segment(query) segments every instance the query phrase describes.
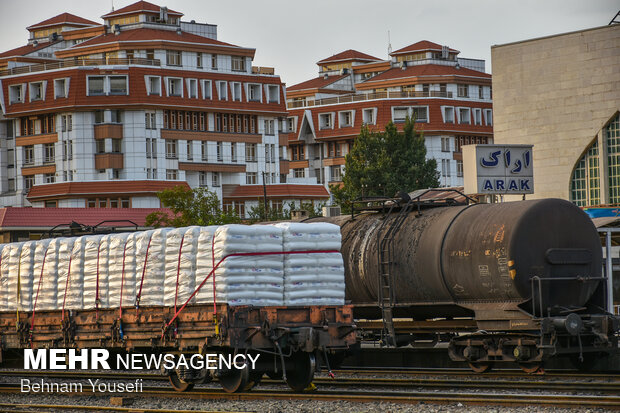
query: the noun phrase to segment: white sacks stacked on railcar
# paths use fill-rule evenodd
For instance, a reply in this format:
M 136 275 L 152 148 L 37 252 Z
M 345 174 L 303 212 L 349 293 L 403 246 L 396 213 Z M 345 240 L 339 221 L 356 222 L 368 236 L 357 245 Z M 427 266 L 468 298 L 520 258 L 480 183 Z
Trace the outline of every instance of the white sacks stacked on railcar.
M 340 228 L 336 225 L 325 223 L 279 223 L 274 225 L 283 230 L 283 243 L 284 251 L 304 252 L 284 255 L 284 270 L 285 274 L 284 293 L 284 305 L 289 306 L 322 305 L 343 305 L 345 288 L 344 279 L 344 266 L 342 256 L 340 252 L 341 242 Z M 317 252 L 315 251 L 339 251 L 337 252 Z
M 191 299 L 188 304 L 225 303 L 232 305 L 273 306 L 342 305 L 344 301 L 344 270 L 342 256 L 339 252 L 341 243 L 339 226 L 322 223 L 282 223 L 274 225 L 232 225 L 151 230 L 147 231 L 0 244 L 0 311 L 78 310 L 144 306 L 181 306 Z

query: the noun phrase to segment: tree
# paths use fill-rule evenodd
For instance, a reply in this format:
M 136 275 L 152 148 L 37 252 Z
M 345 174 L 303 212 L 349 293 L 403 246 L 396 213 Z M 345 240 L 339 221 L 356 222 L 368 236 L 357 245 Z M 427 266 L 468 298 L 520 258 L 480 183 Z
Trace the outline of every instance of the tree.
M 226 213 L 222 211 L 219 205 L 219 201 L 216 194 L 205 188 L 201 188 L 189 189 L 181 185 L 161 191 L 157 195 L 163 207 L 168 208 L 173 212 L 173 217 L 164 212 L 155 212 L 147 215 L 144 225 L 158 227 L 179 227 L 195 225 L 207 226 L 241 222 L 240 218 L 234 213 Z
M 260 222 L 265 220 L 265 214 L 264 201 L 259 199 L 258 205 L 251 207 L 248 213 L 248 216 L 251 223 Z M 273 221 L 290 220 L 291 216 L 290 212 L 290 208 L 283 208 L 281 210 L 271 207 L 268 210 L 267 217 L 266 221 Z
M 423 135 L 415 130 L 415 123 L 408 117 L 405 122 L 403 132 L 398 132 L 396 126 L 391 122 L 386 125 L 384 132 L 371 132 L 367 127 L 363 127 L 359 135 L 355 140 L 351 150 L 345 159 L 345 171 L 342 187 L 330 186 L 332 192 L 336 201 L 344 211 L 349 209 L 351 200 L 361 196 L 391 196 L 400 191 L 410 192 L 419 189 L 439 186 L 439 174 L 437 170 L 437 162 L 433 159 L 426 159 L 426 151 Z

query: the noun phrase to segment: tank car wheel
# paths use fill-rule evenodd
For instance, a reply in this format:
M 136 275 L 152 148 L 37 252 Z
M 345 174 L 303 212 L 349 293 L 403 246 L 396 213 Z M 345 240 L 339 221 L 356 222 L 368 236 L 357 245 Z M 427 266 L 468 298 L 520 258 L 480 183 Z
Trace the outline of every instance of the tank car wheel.
M 493 366 L 493 362 L 469 362 L 469 367 L 476 373 L 483 373 L 487 372 L 491 370 Z
M 286 371 L 286 382 L 293 391 L 297 392 L 301 392 L 311 384 L 314 377 L 314 373 L 316 366 L 316 361 L 314 353 L 298 352 L 291 356 L 290 364 Z
M 519 367 L 525 372 L 529 374 L 535 374 L 540 373 L 538 374 L 544 373 L 543 367 L 542 363 L 538 362 L 533 362 L 535 363 L 519 363 Z
M 253 371 L 249 373 L 249 378 L 248 383 L 245 388 L 244 391 L 248 391 L 255 387 L 259 385 L 262 379 L 264 373 L 260 371 Z
M 231 393 L 246 391 L 253 387 L 250 382 L 250 370 L 247 365 L 242 369 L 231 369 L 222 374 L 219 378 L 219 381 L 222 387 L 226 392 Z
M 193 389 L 194 385 L 194 383 L 190 383 L 182 381 L 181 380 L 176 372 L 172 372 L 169 376 L 169 381 L 175 391 L 182 392 L 189 391 Z

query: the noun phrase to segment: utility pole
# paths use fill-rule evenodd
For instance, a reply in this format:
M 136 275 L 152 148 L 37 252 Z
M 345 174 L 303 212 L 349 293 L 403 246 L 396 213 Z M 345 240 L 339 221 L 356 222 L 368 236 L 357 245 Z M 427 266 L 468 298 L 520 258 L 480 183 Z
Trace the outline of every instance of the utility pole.
M 265 176 L 266 172 L 264 171 L 262 172 L 263 180 L 263 185 L 264 205 L 264 220 L 267 221 L 268 213 L 268 209 L 266 184 L 266 180 Z

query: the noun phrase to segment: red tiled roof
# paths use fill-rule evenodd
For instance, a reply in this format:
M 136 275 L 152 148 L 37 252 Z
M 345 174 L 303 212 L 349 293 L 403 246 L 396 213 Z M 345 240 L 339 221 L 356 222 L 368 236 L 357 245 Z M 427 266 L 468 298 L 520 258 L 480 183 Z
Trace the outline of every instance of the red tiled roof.
M 267 195 L 269 197 L 275 197 L 284 199 L 297 198 L 311 199 L 320 198 L 328 198 L 329 194 L 323 185 L 286 184 L 273 184 L 271 185 L 266 185 Z M 226 198 L 258 198 L 263 197 L 263 185 L 240 185 L 234 189 L 232 193 Z
M 0 58 L 14 57 L 23 56 L 34 52 L 47 47 L 58 42 L 40 42 L 37 46 L 33 46 L 33 44 L 30 44 L 23 46 L 1 53 L 0 54 Z
M 317 62 L 318 65 L 331 62 L 346 61 L 380 61 L 381 59 L 372 56 L 355 50 L 350 49 L 334 55 L 328 58 L 323 59 Z
M 423 40 L 410 45 L 395 51 L 390 54 L 391 55 L 410 53 L 418 51 L 429 51 L 427 50 L 436 51 L 442 51 L 442 46 L 436 43 L 425 40 Z M 449 51 L 453 53 L 461 53 L 457 50 L 449 48 Z
M 93 46 L 101 44 L 110 43 L 140 41 L 154 41 L 161 40 L 175 42 L 194 43 L 234 47 L 240 47 L 231 44 L 185 32 L 181 32 L 180 36 L 176 31 L 141 28 L 122 31 L 117 35 L 110 33 L 98 36 L 79 44 L 67 50 L 72 50 L 85 47 Z
M 349 75 L 333 75 L 328 77 L 323 76 L 313 79 L 288 87 L 287 86 L 287 91 L 300 90 L 322 88 L 331 84 Z
M 150 12 L 155 12 L 159 13 L 160 9 L 160 6 L 144 1 L 139 1 L 123 8 L 111 12 L 102 16 L 102 18 L 107 18 L 120 15 L 134 13 L 143 11 Z M 178 12 L 168 9 L 167 12 L 170 15 L 174 15 L 183 16 L 183 13 Z
M 100 25 L 100 24 L 69 13 L 63 13 L 48 19 L 27 27 L 27 31 L 28 30 L 53 26 L 65 24 L 83 26 L 96 26 Z
M 151 180 L 137 181 L 112 180 L 112 181 L 69 182 L 37 185 L 32 187 L 28 193 L 27 198 L 31 200 L 42 198 L 60 197 L 70 195 L 74 196 L 81 195 L 85 196 L 103 194 L 126 194 L 135 195 L 154 194 L 164 189 L 172 188 L 178 185 L 190 188 L 186 181 L 155 181 Z
M 87 225 L 97 225 L 103 221 L 122 220 L 129 220 L 141 227 L 145 226 L 145 217 L 151 213 L 160 211 L 166 213 L 171 214 L 170 210 L 166 208 L 46 208 L 17 207 L 0 208 L 0 228 L 21 228 L 26 227 L 51 228 L 57 225 L 68 224 L 74 221 L 80 224 Z M 129 223 L 115 222 L 101 224 L 101 226 L 129 226 Z
M 445 76 L 449 75 L 488 78 L 489 80 L 492 76 L 486 73 L 462 67 L 458 69 L 453 66 L 427 64 L 425 65 L 419 65 L 409 66 L 404 70 L 400 68 L 393 68 L 382 73 L 362 83 L 369 83 L 386 80 L 402 78 L 428 76 Z

